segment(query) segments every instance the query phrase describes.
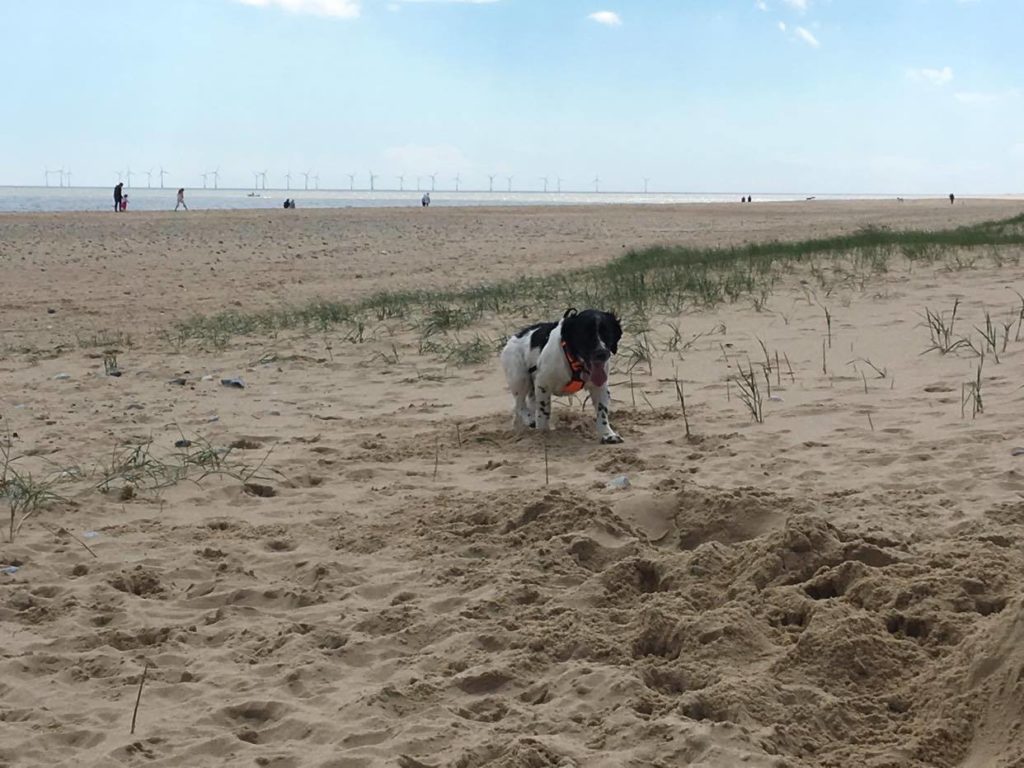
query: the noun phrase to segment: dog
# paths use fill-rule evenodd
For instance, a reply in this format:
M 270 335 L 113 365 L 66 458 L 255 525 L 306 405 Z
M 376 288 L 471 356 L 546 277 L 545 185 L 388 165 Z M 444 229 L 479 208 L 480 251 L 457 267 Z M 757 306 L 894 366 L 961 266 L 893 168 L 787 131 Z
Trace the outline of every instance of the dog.
M 551 396 L 556 395 L 569 395 L 586 389 L 595 406 L 597 434 L 603 444 L 623 443 L 623 439 L 614 430 L 609 423 L 610 399 L 608 372 L 622 335 L 621 323 L 614 313 L 591 309 L 580 311 L 568 309 L 559 322 L 541 322 L 523 328 L 508 340 L 501 354 L 501 361 L 510 391 L 514 398 L 513 426 L 548 430 L 551 416 Z

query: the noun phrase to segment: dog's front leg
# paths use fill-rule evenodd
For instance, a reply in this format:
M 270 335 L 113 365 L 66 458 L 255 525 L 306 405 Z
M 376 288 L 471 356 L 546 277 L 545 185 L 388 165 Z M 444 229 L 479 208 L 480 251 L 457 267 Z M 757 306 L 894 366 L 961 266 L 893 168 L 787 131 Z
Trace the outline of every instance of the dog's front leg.
M 551 410 L 551 392 L 544 386 L 540 385 L 536 385 L 534 393 L 535 404 L 536 408 L 535 421 L 536 429 L 544 431 L 549 429 Z
M 599 387 L 588 386 L 588 391 L 595 406 L 596 418 L 596 429 L 602 444 L 616 444 L 624 442 L 622 437 L 616 433 L 610 424 L 609 418 L 610 408 L 610 392 L 606 384 Z

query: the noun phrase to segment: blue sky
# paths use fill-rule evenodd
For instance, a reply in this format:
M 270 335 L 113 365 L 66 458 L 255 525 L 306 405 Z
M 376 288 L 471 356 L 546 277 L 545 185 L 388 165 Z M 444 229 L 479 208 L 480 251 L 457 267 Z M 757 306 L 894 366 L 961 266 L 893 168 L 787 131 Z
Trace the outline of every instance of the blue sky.
M 6 74 L 0 109 L 0 184 L 42 184 L 44 168 L 70 167 L 75 184 L 111 185 L 118 171 L 167 168 L 167 186 L 201 187 L 200 173 L 220 168 L 220 186 L 252 186 L 254 171 L 267 170 L 268 186 L 302 185 L 302 170 L 319 175 L 321 187 L 367 186 L 372 168 L 378 188 L 415 187 L 417 177 L 437 172 L 437 187 L 487 188 L 490 173 L 497 188 L 537 189 L 561 176 L 563 188 L 618 190 L 641 190 L 646 176 L 652 191 L 975 193 L 1024 192 L 1024 54 L 1020 54 L 1024 4 L 1019 0 L 302 0 L 5 0 L 0 5 L 0 64 Z

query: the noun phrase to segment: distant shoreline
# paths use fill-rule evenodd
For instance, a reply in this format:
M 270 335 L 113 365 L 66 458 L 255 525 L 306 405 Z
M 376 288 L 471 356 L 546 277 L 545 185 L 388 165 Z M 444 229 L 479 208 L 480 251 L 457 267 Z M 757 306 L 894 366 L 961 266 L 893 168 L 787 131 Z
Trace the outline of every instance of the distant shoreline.
M 639 209 L 724 209 L 747 205 L 725 201 L 702 201 L 685 203 L 611 202 L 599 204 L 591 203 L 510 203 L 498 204 L 432 205 L 429 214 L 438 215 L 437 211 L 471 211 L 475 213 L 522 213 L 550 211 L 620 210 Z M 189 210 L 175 212 L 173 206 L 156 209 L 140 208 L 117 214 L 112 211 L 91 209 L 47 210 L 0 210 L 0 219 L 9 220 L 22 217 L 41 218 L 61 218 L 119 216 L 134 219 L 151 219 L 165 215 L 203 217 L 222 215 L 242 218 L 255 215 L 264 215 L 281 209 L 278 205 L 259 208 L 205 208 L 189 202 Z M 923 205 L 948 204 L 943 198 L 904 198 L 902 203 L 894 199 L 819 199 L 813 201 L 767 200 L 751 205 L 774 209 L 791 206 L 810 206 L 834 208 L 841 206 L 877 205 L 891 202 L 893 206 L 919 207 Z M 420 205 L 407 204 L 385 205 L 300 206 L 294 211 L 280 211 L 283 216 L 306 216 L 317 214 L 336 216 L 374 211 L 381 212 L 419 211 Z M 1004 197 L 958 197 L 957 205 L 994 205 L 1024 202 L 1024 196 Z
M 569 192 L 508 191 L 440 191 L 431 192 L 431 208 L 525 208 L 602 207 L 627 205 L 664 206 L 713 204 L 743 204 L 740 199 L 752 195 L 754 204 L 789 202 L 811 203 L 873 201 L 944 201 L 947 194 L 897 194 L 759 193 Z M 419 208 L 422 191 L 275 190 L 203 189 L 186 189 L 185 196 L 190 210 L 266 210 L 281 209 L 285 199 L 292 198 L 297 202 L 297 210 L 320 209 Z M 112 188 L 80 187 L 69 188 L 0 186 L 0 214 L 21 213 L 94 212 L 112 212 Z M 128 188 L 129 212 L 174 210 L 176 188 Z M 960 201 L 978 200 L 1001 201 L 1024 200 L 1023 193 L 999 195 L 957 194 Z

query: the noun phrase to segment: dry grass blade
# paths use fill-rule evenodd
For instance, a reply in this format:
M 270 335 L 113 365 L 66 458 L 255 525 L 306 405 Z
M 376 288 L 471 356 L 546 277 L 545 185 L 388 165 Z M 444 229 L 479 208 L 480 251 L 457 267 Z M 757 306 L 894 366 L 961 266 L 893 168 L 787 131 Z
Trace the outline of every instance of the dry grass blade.
M 758 385 L 757 377 L 752 365 L 748 363 L 748 367 L 745 372 L 742 365 L 738 366 L 738 374 L 735 379 L 739 392 L 739 396 L 756 423 L 763 423 L 763 400 Z

